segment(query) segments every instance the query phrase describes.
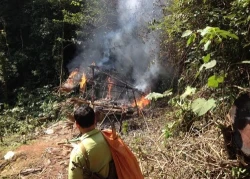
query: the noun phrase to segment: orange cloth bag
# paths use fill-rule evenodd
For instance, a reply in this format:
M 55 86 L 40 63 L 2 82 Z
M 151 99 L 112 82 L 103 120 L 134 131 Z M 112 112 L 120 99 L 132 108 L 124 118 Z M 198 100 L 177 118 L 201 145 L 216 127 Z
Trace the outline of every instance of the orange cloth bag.
M 115 130 L 103 130 L 102 133 L 109 145 L 115 165 L 118 178 L 119 179 L 141 179 L 145 178 L 143 176 L 137 160 L 133 153 L 131 151 L 118 135 L 116 134 Z

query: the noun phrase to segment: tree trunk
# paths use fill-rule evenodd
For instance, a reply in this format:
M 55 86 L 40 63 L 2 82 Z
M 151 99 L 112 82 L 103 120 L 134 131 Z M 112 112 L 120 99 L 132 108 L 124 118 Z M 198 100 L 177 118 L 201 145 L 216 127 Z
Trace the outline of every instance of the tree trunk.
M 8 88 L 7 81 L 8 83 L 7 72 L 7 65 L 6 58 L 7 58 L 5 54 L 6 54 L 6 52 L 3 50 L 4 51 L 0 51 L 0 64 L 1 68 L 0 71 L 2 72 L 1 77 L 2 75 L 2 80 L 1 80 L 3 85 L 2 88 L 4 100 L 3 102 L 6 103 L 8 102 Z M 4 29 L 0 35 L 4 37 L 0 38 L 4 40 L 1 42 L 0 40 L 0 44 L 1 46 L 7 48 L 7 57 L 8 56 L 10 56 L 8 43 L 7 39 L 6 28 L 5 20 L 2 18 L 1 17 L 0 21 L 3 25 Z M 1 48 L 3 49 L 4 49 L 5 48 Z
M 61 64 L 60 69 L 61 67 L 60 72 L 60 89 L 62 87 L 62 82 L 63 74 L 63 70 L 64 56 L 64 47 L 63 43 L 64 35 L 64 18 L 62 21 L 62 34 L 61 49 Z M 59 95 L 60 97 L 61 93 L 59 89 Z
M 1 68 L 0 70 L 2 73 L 2 80 L 1 80 L 3 85 L 2 88 L 4 100 L 3 102 L 6 103 L 8 100 L 8 94 L 7 81 L 6 66 L 6 58 L 4 56 L 0 56 L 0 64 Z

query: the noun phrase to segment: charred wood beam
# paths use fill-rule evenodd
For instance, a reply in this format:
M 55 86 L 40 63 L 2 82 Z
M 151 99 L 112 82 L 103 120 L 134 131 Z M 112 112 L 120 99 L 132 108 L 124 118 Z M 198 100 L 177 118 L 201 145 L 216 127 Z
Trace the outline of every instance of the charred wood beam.
M 37 167 L 39 168 L 33 168 L 25 169 L 20 171 L 20 175 L 24 175 L 25 176 L 30 174 L 33 173 L 41 172 L 43 169 L 42 167 Z
M 135 109 L 132 107 L 127 106 L 125 107 L 116 105 L 108 104 L 107 103 L 109 102 L 99 101 L 94 101 L 94 103 L 93 103 L 90 101 L 85 100 L 77 98 L 72 98 L 71 97 L 70 102 L 72 102 L 79 105 L 85 104 L 90 105 L 96 106 L 113 109 L 119 109 L 125 111 L 132 111 Z
M 102 73 L 116 80 L 125 85 L 126 88 L 133 90 L 142 95 L 145 95 L 145 93 L 134 87 L 126 82 L 123 81 L 113 76 L 102 70 L 101 69 L 100 67 L 93 65 L 88 66 L 93 70 L 96 69 Z M 111 83 L 109 84 L 114 84 L 114 85 L 119 86 L 115 84 L 113 83 Z

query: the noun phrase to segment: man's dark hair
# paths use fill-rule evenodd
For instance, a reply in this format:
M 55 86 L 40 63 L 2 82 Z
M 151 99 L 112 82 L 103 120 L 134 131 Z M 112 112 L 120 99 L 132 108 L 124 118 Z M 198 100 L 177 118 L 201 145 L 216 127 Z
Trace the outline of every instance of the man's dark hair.
M 87 128 L 94 124 L 95 122 L 95 115 L 94 111 L 91 107 L 84 105 L 79 107 L 75 110 L 74 115 L 74 117 L 77 123 L 83 128 Z

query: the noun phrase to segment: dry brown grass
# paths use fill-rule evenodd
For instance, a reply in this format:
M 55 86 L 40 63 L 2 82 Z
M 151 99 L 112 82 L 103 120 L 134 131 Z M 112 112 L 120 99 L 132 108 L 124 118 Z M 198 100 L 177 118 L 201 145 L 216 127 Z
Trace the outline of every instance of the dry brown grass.
M 232 176 L 232 167 L 239 167 L 239 162 L 235 159 L 230 161 L 223 134 L 217 123 L 211 122 L 205 125 L 197 130 L 192 126 L 189 132 L 180 132 L 178 136 L 167 138 L 164 137 L 163 131 L 167 122 L 165 115 L 152 119 L 148 118 L 142 118 L 137 121 L 140 124 L 147 123 L 148 129 L 145 128 L 140 130 L 131 130 L 128 135 L 122 136 L 126 142 L 138 156 L 141 167 L 146 179 L 158 179 L 162 178 L 179 179 L 215 178 L 236 178 L 236 176 Z

